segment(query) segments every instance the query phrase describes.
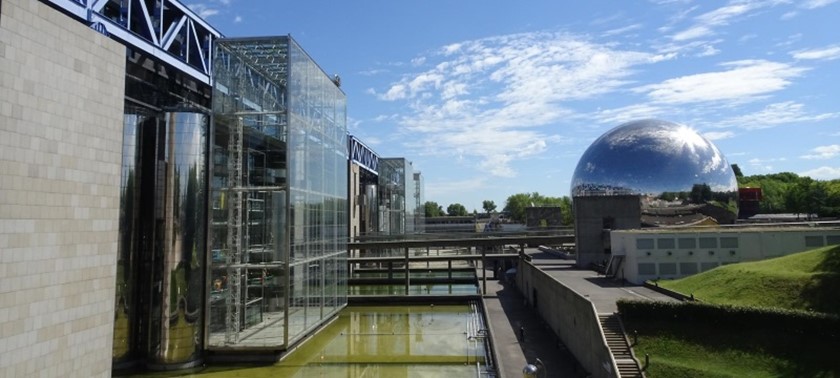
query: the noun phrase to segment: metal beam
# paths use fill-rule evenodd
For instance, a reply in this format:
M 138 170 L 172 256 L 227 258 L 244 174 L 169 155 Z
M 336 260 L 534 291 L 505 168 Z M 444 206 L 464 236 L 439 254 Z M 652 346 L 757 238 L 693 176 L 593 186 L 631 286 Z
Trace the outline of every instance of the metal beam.
M 404 240 L 375 241 L 353 242 L 347 244 L 347 248 L 351 250 L 370 249 L 404 248 L 447 247 L 461 247 L 480 246 L 484 247 L 501 246 L 511 244 L 515 245 L 534 244 L 558 244 L 575 242 L 574 235 L 553 235 L 547 236 L 543 235 L 541 236 L 518 236 L 484 237 L 449 239 Z
M 101 33 L 124 43 L 130 47 L 169 65 L 203 83 L 209 85 L 212 77 L 212 53 L 210 49 L 213 40 L 224 37 L 221 33 L 203 20 L 191 10 L 177 0 L 160 0 L 159 9 L 148 10 L 144 0 L 124 0 L 113 3 L 107 0 L 40 0 L 71 15 L 80 22 L 90 26 Z M 181 33 L 185 26 L 187 30 L 185 41 L 185 51 L 191 52 L 196 48 L 198 58 L 193 58 L 194 54 L 173 54 L 168 51 L 177 35 Z M 123 18 L 122 9 L 119 17 L 105 15 L 105 10 L 108 3 L 117 4 L 126 8 Z M 141 25 L 142 32 L 149 35 L 141 35 L 129 29 L 129 25 Z M 132 3 L 139 7 L 135 13 L 131 11 Z M 166 14 L 172 17 L 162 17 Z

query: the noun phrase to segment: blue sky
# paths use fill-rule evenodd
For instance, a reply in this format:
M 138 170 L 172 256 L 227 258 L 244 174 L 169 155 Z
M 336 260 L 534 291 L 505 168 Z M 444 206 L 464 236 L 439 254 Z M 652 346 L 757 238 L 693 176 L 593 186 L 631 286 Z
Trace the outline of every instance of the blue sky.
M 424 174 L 426 199 L 445 206 L 457 202 L 480 211 L 482 200 L 493 200 L 501 210 L 508 195 L 535 191 L 548 196 L 568 196 L 571 177 L 580 156 L 599 135 L 626 121 L 653 117 L 686 124 L 708 138 L 747 175 L 788 171 L 822 180 L 840 178 L 840 0 L 694 1 L 689 0 L 557 1 L 434 0 L 420 1 L 373 1 L 187 0 L 183 1 L 228 37 L 290 34 L 328 74 L 340 74 L 348 102 L 348 129 L 383 157 L 406 157 Z

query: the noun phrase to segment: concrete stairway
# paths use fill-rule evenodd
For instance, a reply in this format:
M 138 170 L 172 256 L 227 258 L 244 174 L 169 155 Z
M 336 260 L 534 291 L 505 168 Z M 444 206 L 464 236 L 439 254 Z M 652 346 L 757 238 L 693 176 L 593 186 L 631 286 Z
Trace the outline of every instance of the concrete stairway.
M 624 333 L 622 325 L 617 314 L 599 314 L 599 319 L 603 331 L 610 349 L 616 362 L 619 372 L 619 376 L 623 378 L 628 377 L 645 377 L 633 356 L 629 345 Z

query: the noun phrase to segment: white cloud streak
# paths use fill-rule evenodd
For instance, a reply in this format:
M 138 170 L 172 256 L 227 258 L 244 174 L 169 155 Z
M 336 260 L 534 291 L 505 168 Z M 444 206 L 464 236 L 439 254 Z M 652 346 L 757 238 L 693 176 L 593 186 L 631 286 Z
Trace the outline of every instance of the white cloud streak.
M 819 160 L 829 159 L 840 156 L 840 144 L 833 144 L 835 145 L 820 146 L 816 147 L 811 150 L 811 154 L 801 156 L 801 158 L 806 159 L 821 159 Z
M 748 17 L 752 12 L 765 7 L 772 6 L 785 2 L 784 0 L 732 0 L 729 4 L 698 16 L 694 20 L 694 24 L 686 29 L 671 36 L 671 39 L 675 41 L 685 41 L 704 37 L 715 34 L 715 28 L 725 26 L 738 19 Z
M 737 127 L 748 130 L 763 129 L 769 128 L 784 124 L 804 122 L 815 122 L 838 117 L 840 113 L 830 113 L 810 114 L 806 113 L 803 104 L 790 101 L 770 104 L 763 109 L 757 112 L 724 120 L 718 122 L 718 126 L 725 127 Z
M 838 0 L 809 0 L 804 2 L 801 6 L 802 7 L 806 9 L 815 9 L 827 6 L 831 4 L 836 2 Z
M 714 131 L 710 132 L 707 132 L 702 134 L 703 137 L 711 141 L 726 139 L 730 138 L 735 136 L 735 133 L 731 131 Z
M 814 179 L 821 180 L 829 180 L 840 179 L 840 167 L 835 167 L 824 166 L 805 171 L 799 173 L 800 176 L 805 176 L 810 177 Z
M 218 9 L 214 8 L 210 5 L 201 3 L 188 5 L 189 8 L 194 11 L 197 15 L 203 19 L 206 19 L 219 13 Z
M 840 45 L 836 45 L 819 49 L 803 50 L 796 51 L 790 54 L 796 59 L 805 60 L 832 60 L 840 58 Z
M 781 90 L 785 88 L 791 83 L 790 79 L 800 76 L 805 69 L 792 66 L 788 64 L 761 60 L 745 60 L 725 63 L 721 65 L 729 69 L 724 71 L 704 73 L 669 79 L 658 84 L 647 85 L 634 89 L 638 92 L 646 93 L 651 100 L 658 102 L 675 104 L 714 101 L 748 101 L 754 97 Z

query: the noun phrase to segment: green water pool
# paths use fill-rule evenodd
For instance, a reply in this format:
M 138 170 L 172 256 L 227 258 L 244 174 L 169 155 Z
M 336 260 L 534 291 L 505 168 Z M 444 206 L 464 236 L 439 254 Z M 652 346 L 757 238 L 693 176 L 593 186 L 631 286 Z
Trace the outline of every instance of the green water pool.
M 291 352 L 279 362 L 270 366 L 214 366 L 192 371 L 141 374 L 134 377 L 251 377 L 255 378 L 272 377 L 345 377 L 349 378 L 374 377 L 475 377 L 484 371 L 486 349 L 480 332 L 482 321 L 474 306 L 459 305 L 354 306 L 348 307 L 339 313 L 337 319 Z

